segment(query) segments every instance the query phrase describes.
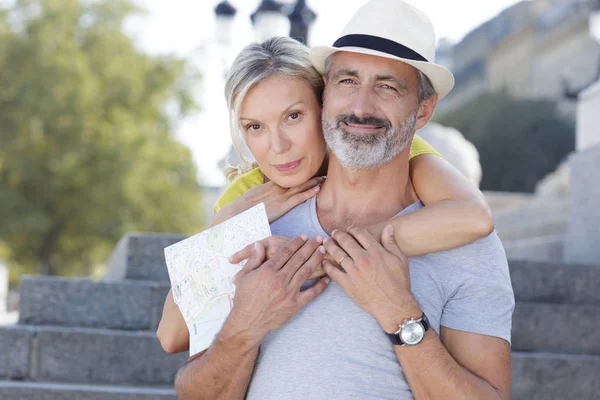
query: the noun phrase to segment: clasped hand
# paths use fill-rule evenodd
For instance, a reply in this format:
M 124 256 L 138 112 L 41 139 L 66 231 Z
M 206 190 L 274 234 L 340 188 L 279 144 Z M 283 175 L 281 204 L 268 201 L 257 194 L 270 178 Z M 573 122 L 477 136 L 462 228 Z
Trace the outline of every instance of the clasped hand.
M 269 331 L 279 328 L 293 316 L 297 311 L 324 291 L 329 282 L 329 278 L 324 278 L 308 289 L 301 291 L 301 287 L 321 263 L 324 258 L 325 251 L 317 237 L 310 239 L 303 235 L 289 240 L 276 251 L 272 257 L 266 260 L 266 249 L 260 242 L 256 243 L 252 254 L 242 269 L 233 277 L 236 288 L 234 303 L 227 326 L 229 332 L 237 335 L 241 335 L 253 345 L 257 345 Z
M 405 319 L 420 317 L 421 311 L 410 289 L 410 278 L 407 258 L 402 252 L 396 242 L 392 225 L 388 225 L 383 232 L 380 244 L 366 229 L 351 228 L 347 232 L 339 231 L 333 231 L 332 238 L 324 240 L 324 246 L 331 257 L 324 261 L 324 270 L 335 282 L 339 284 L 354 301 L 358 305 L 373 316 L 387 332 L 394 333 Z M 341 265 L 336 263 L 341 260 Z

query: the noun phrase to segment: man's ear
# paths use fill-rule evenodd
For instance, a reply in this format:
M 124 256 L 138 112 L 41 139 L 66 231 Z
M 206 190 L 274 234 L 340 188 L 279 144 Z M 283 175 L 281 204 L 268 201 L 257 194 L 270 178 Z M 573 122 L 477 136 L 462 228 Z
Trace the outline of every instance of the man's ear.
M 425 126 L 430 120 L 432 117 L 438 102 L 438 96 L 437 94 L 425 100 L 423 100 L 419 106 L 419 109 L 417 115 L 417 119 L 415 125 L 415 130 L 418 130 Z

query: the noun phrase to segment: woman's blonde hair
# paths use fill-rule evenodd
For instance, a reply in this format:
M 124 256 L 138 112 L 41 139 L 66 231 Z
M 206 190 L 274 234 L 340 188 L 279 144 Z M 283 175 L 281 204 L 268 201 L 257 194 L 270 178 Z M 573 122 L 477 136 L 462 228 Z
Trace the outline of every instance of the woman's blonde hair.
M 309 57 L 309 49 L 301 43 L 288 37 L 273 37 L 261 43 L 253 43 L 245 47 L 238 55 L 234 61 L 228 73 L 224 92 L 229 112 L 231 136 L 234 149 L 241 160 L 241 165 L 234 167 L 228 166 L 225 172 L 230 182 L 239 175 L 257 167 L 256 163 L 245 156 L 241 148 L 245 145 L 239 120 L 239 109 L 245 96 L 251 88 L 263 80 L 275 76 L 284 76 L 302 79 L 312 88 L 320 104 L 324 85 L 321 74 L 312 66 Z

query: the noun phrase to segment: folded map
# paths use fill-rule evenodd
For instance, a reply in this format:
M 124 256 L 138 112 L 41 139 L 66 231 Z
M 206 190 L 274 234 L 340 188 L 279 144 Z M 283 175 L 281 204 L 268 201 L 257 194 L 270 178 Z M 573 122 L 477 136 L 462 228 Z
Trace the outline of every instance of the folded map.
M 243 264 L 229 264 L 228 258 L 246 246 L 272 235 L 264 205 L 262 203 L 214 227 L 165 248 L 165 257 L 172 288 L 173 298 L 182 313 L 190 333 L 190 356 L 208 348 L 232 309 L 235 287 L 232 282 L 233 276 L 241 269 Z

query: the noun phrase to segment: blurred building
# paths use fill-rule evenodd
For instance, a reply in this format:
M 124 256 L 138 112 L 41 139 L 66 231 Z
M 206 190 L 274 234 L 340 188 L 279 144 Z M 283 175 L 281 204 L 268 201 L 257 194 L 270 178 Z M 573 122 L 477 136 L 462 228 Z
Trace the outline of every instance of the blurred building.
M 532 0 L 517 3 L 469 33 L 451 49 L 451 67 L 456 79 L 456 87 L 444 101 L 444 109 L 456 108 L 484 93 L 504 91 L 516 97 L 541 99 L 558 100 L 563 111 L 573 116 L 575 111 L 575 104 L 569 98 L 596 78 L 600 70 L 600 47 L 589 35 L 589 16 L 593 9 L 600 7 L 598 0 Z

